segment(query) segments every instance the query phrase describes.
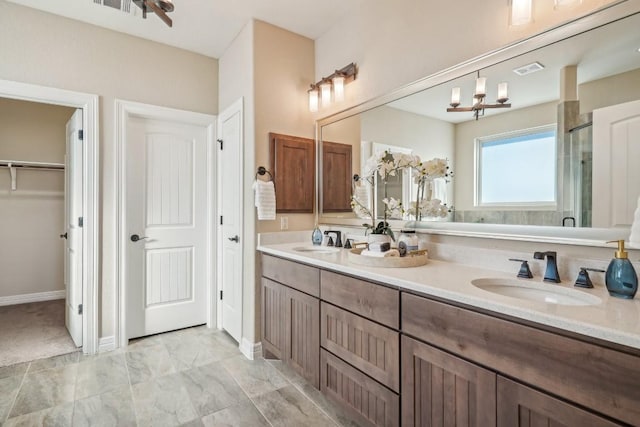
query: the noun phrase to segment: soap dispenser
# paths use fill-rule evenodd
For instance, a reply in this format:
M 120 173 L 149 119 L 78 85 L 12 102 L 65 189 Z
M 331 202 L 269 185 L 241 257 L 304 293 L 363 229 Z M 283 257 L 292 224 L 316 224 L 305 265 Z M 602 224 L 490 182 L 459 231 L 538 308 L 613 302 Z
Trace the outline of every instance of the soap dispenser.
M 315 245 L 321 245 L 323 240 L 323 235 L 320 229 L 317 224 L 316 224 L 314 229 L 312 233 L 312 244 Z
M 637 275 L 632 264 L 628 258 L 628 254 L 625 250 L 624 245 L 624 240 L 609 241 L 608 243 L 618 243 L 618 249 L 615 253 L 615 258 L 612 259 L 606 271 L 605 280 L 606 286 L 608 291 L 611 296 L 628 299 L 634 298 L 638 287 L 638 280 Z

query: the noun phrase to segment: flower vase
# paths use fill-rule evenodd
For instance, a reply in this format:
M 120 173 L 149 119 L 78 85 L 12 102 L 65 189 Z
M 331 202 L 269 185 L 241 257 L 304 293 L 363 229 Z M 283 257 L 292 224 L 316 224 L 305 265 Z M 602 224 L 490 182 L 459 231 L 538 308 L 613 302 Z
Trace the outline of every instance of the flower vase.
M 385 242 L 391 243 L 392 240 L 390 235 L 384 234 L 370 234 L 366 237 L 368 237 L 368 243 L 387 243 Z

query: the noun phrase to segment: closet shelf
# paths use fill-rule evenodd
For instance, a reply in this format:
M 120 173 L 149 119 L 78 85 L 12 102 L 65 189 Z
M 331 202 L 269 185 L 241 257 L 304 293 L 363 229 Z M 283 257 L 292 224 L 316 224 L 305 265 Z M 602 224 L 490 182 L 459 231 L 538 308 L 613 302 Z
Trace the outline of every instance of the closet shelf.
M 9 169 L 11 181 L 11 191 L 17 191 L 17 182 L 16 172 L 17 168 L 21 169 L 42 170 L 59 170 L 63 171 L 65 169 L 65 165 L 61 163 L 41 162 L 24 161 L 10 160 L 0 160 L 0 167 L 5 167 Z

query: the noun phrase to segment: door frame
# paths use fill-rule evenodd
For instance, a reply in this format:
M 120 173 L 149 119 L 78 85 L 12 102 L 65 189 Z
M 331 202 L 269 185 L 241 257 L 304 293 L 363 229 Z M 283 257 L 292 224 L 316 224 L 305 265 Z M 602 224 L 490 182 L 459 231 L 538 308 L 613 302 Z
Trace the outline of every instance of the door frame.
M 207 131 L 206 145 L 207 157 L 207 183 L 206 187 L 207 207 L 207 253 L 206 257 L 208 261 L 206 267 L 207 327 L 216 327 L 217 308 L 215 301 L 217 282 L 214 269 L 217 252 L 215 245 L 217 230 L 213 225 L 213 221 L 217 206 L 216 194 L 217 184 L 217 177 L 214 171 L 217 157 L 216 152 L 216 130 L 217 116 L 129 101 L 116 98 L 115 105 L 116 167 L 116 199 L 117 203 L 116 230 L 116 262 L 115 307 L 114 326 L 116 347 L 126 347 L 128 343 L 126 331 L 126 273 L 125 245 L 127 244 L 126 199 L 125 195 L 126 181 L 126 168 L 127 130 L 128 122 L 131 117 L 174 122 L 206 127 Z
M 83 326 L 83 354 L 95 354 L 98 349 L 98 337 L 99 257 L 99 202 L 100 198 L 99 179 L 99 99 L 98 95 L 0 79 L 0 97 L 33 102 L 65 106 L 82 110 L 84 143 L 83 158 L 83 231 L 82 236 L 83 248 L 82 252 Z

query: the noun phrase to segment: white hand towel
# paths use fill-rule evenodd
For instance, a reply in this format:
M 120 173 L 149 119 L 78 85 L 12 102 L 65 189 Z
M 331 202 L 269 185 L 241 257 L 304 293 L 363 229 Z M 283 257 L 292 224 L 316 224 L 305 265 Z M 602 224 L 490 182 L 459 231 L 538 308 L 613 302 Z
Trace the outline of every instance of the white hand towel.
M 268 181 L 256 180 L 254 183 L 253 188 L 255 192 L 255 205 L 257 208 L 258 220 L 276 220 L 276 206 L 275 189 L 273 181 Z
M 377 257 L 381 258 L 384 257 L 399 257 L 400 255 L 398 250 L 396 249 L 392 249 L 385 252 L 381 252 L 371 251 L 365 249 L 361 253 L 362 256 Z
M 640 198 L 639 196 L 638 201 L 637 209 L 635 210 L 633 223 L 631 227 L 631 231 L 629 241 L 631 243 L 640 245 Z

